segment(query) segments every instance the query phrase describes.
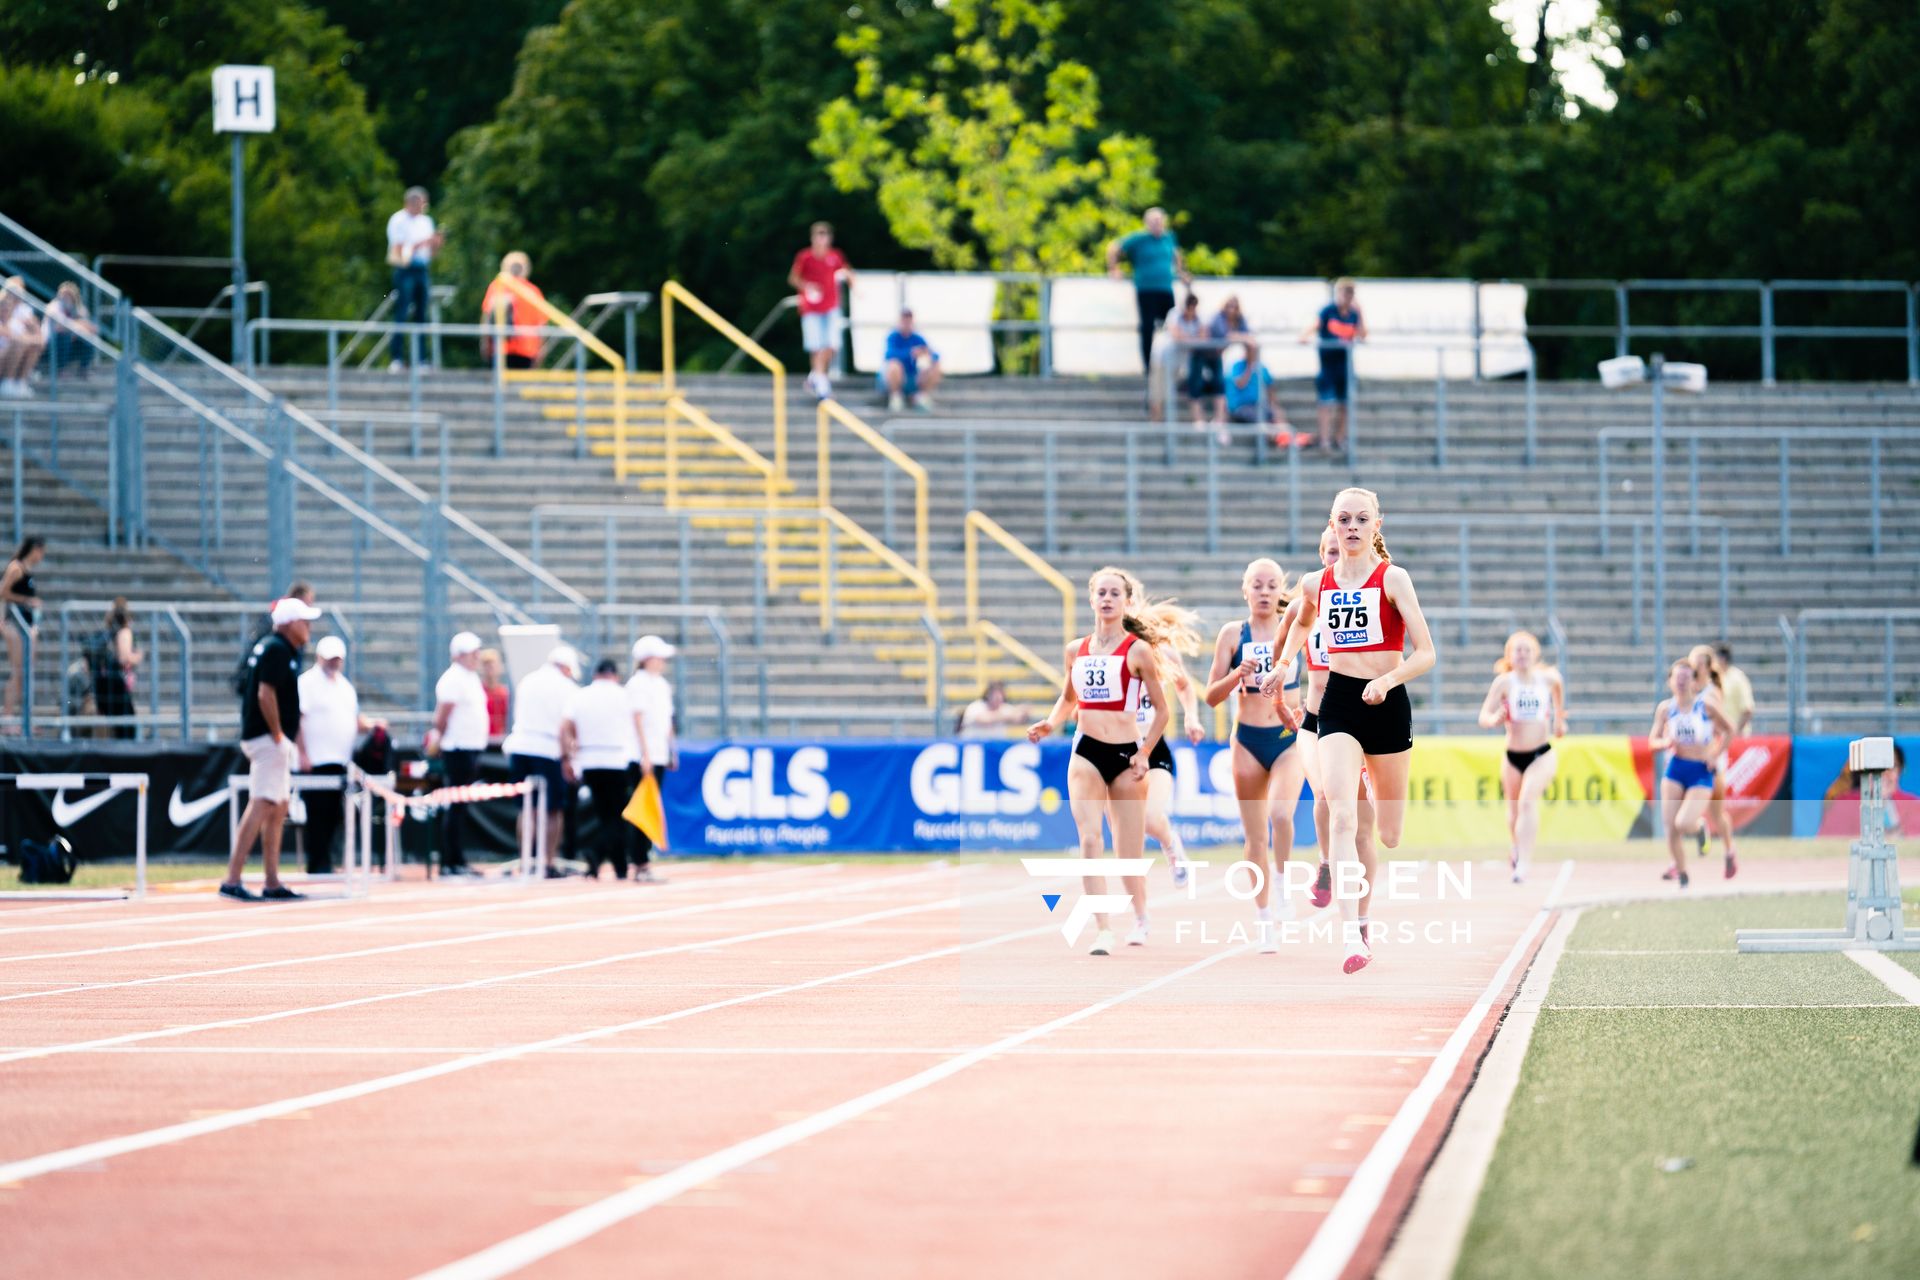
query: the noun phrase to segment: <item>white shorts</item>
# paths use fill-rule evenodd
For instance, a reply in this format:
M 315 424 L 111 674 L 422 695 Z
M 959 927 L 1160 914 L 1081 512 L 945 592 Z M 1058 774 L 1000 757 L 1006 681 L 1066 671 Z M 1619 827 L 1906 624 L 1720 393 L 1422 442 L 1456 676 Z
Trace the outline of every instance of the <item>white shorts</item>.
M 800 318 L 803 332 L 803 348 L 809 352 L 824 350 L 839 350 L 840 315 L 836 312 L 802 313 Z
M 269 734 L 242 741 L 241 748 L 249 763 L 249 790 L 252 798 L 275 803 L 286 803 L 291 795 L 291 775 L 292 745 L 290 739 L 277 743 Z

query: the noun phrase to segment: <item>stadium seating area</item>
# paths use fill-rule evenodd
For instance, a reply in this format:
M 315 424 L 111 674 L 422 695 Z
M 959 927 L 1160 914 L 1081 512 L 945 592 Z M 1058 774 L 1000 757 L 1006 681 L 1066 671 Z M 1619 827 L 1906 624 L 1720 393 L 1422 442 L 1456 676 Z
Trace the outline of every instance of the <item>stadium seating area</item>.
M 832 450 L 832 630 L 823 633 L 819 516 L 758 523 L 737 509 L 766 505 L 764 460 L 777 457 L 771 380 L 765 374 L 681 375 L 679 478 L 687 520 L 661 518 L 669 396 L 654 373 L 628 378 L 630 478 L 614 478 L 610 375 L 522 377 L 498 392 L 488 371 L 433 371 L 417 379 L 287 364 L 255 371 L 286 411 L 211 364 L 159 363 L 141 392 L 147 548 L 103 553 L 113 369 L 18 409 L 22 523 L 54 544 L 43 578 L 50 599 L 227 601 L 173 620 L 143 615 L 138 634 L 157 651 L 139 699 L 176 723 L 182 632 L 189 632 L 195 734 L 232 718 L 227 681 L 252 609 L 273 591 L 264 535 L 270 507 L 292 506 L 298 576 L 314 582 L 353 646 L 352 668 L 371 707 L 398 718 L 424 715 L 424 687 L 453 628 L 517 616 L 552 617 L 593 647 L 616 648 L 643 629 L 678 633 L 687 731 L 714 733 L 724 686 L 732 729 L 788 734 L 928 733 L 977 691 L 979 674 L 1008 679 L 1017 701 L 1051 699 L 1037 667 L 1058 661 L 1061 592 L 990 541 L 980 550 L 980 611 L 1040 658 L 1036 665 L 997 645 L 975 663 L 961 529 L 971 505 L 1043 555 L 1071 582 L 1076 626 L 1087 572 L 1116 560 L 1217 623 L 1237 616 L 1239 569 L 1252 554 L 1276 553 L 1293 572 L 1308 568 L 1327 499 L 1357 482 L 1381 493 L 1394 557 L 1412 570 L 1435 625 L 1442 667 L 1415 700 L 1425 725 L 1470 723 L 1505 632 L 1522 625 L 1562 643 L 1576 728 L 1639 729 L 1659 688 L 1649 511 L 1648 396 L 1568 382 L 1538 387 L 1534 459 L 1525 457 L 1527 392 L 1515 379 L 1448 383 L 1442 446 L 1433 381 L 1364 380 L 1355 416 L 1355 463 L 1288 456 L 1141 421 L 1139 377 L 963 378 L 947 383 L 938 416 L 889 421 L 852 381 L 847 406 L 883 431 L 929 474 L 929 561 L 946 664 L 941 706 L 929 707 L 924 594 L 903 567 L 916 558 L 913 486 L 896 466 L 836 424 Z M 1669 398 L 1667 651 L 1721 636 L 1721 531 L 1727 555 L 1725 631 L 1760 694 L 1760 727 L 1784 729 L 1789 653 L 1783 630 L 1802 609 L 1899 605 L 1920 596 L 1920 532 L 1907 517 L 1920 484 L 1920 395 L 1901 385 L 1715 385 L 1704 398 Z M 1882 670 L 1888 630 L 1903 651 L 1920 622 L 1816 627 L 1801 725 L 1838 731 L 1886 723 L 1885 706 L 1920 704 L 1920 676 L 1910 663 Z M 787 390 L 788 468 L 775 486 L 782 509 L 814 513 L 821 484 L 814 403 L 795 379 Z M 75 608 L 66 646 L 51 616 L 35 659 L 38 714 L 59 713 L 62 668 L 96 618 Z M 422 576 L 437 539 L 459 572 L 442 605 Z M 725 671 L 706 621 L 660 614 L 661 605 L 720 611 L 729 639 Z M 1296 424 L 1312 418 L 1305 383 L 1281 384 Z M 269 492 L 274 449 L 296 462 L 298 477 Z M 586 625 L 580 601 L 617 605 Z M 1868 496 L 1877 471 L 1881 499 L 1876 536 Z M 1799 431 L 1785 451 L 1768 431 Z

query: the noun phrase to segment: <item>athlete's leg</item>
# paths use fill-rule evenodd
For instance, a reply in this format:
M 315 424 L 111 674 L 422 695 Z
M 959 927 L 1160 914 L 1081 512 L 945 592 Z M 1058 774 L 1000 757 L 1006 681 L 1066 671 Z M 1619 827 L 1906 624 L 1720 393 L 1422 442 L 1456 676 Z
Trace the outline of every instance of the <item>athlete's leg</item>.
M 1269 905 L 1273 878 L 1269 861 L 1269 775 L 1243 743 L 1235 741 L 1231 749 L 1235 793 L 1242 820 L 1247 861 L 1257 868 L 1261 877 L 1259 889 L 1254 898 L 1256 909 L 1264 912 Z
M 1150 769 L 1147 780 L 1147 798 L 1144 826 L 1145 835 L 1157 841 L 1170 866 L 1185 863 L 1185 853 L 1183 845 L 1171 819 L 1171 811 L 1174 788 L 1173 774 L 1163 769 Z
M 1370 919 L 1370 905 L 1376 884 L 1378 862 L 1375 835 L 1376 818 L 1372 803 L 1363 784 L 1357 789 L 1356 802 L 1357 827 L 1356 832 L 1356 853 L 1366 878 L 1366 889 L 1358 901 L 1358 919 L 1365 920 Z
M 1367 755 L 1364 760 L 1373 785 L 1373 800 L 1376 817 L 1376 833 L 1379 843 L 1387 849 L 1398 848 L 1402 834 L 1411 758 L 1411 750 L 1382 755 Z
M 1297 746 L 1284 752 L 1276 762 L 1269 775 L 1268 806 L 1272 835 L 1273 889 L 1280 893 L 1283 912 L 1292 909 L 1286 894 L 1284 875 L 1294 842 L 1295 830 L 1295 814 L 1305 780 L 1304 765 Z
M 1083 757 L 1076 755 L 1069 758 L 1068 785 L 1070 808 L 1078 832 L 1080 856 L 1087 859 L 1099 859 L 1106 853 L 1102 822 L 1107 812 L 1109 797 L 1108 788 L 1097 767 Z M 1105 876 L 1083 876 L 1083 891 L 1090 895 L 1106 894 L 1108 886 Z M 1103 912 L 1095 914 L 1096 927 L 1103 930 L 1109 929 L 1108 916 Z
M 1148 784 L 1146 779 L 1136 779 L 1128 772 L 1120 775 L 1109 785 L 1107 810 L 1112 820 L 1115 856 L 1124 859 L 1144 858 L 1144 821 L 1147 804 Z M 1123 885 L 1131 898 L 1136 919 L 1144 921 L 1147 915 L 1147 879 L 1143 876 L 1123 877 Z
M 1669 856 L 1676 874 L 1685 874 L 1685 859 L 1682 847 L 1683 830 L 1680 819 L 1683 803 L 1691 793 L 1672 779 L 1662 777 L 1660 784 L 1660 797 L 1662 824 L 1665 831 Z
M 1522 775 L 1503 755 L 1501 767 L 1501 783 L 1506 805 L 1511 849 L 1517 854 L 1519 838 L 1519 810 Z
M 1522 871 L 1532 863 L 1541 819 L 1541 800 L 1557 773 L 1557 752 L 1549 751 L 1534 761 L 1520 780 L 1516 819 L 1514 829 L 1518 860 L 1516 872 Z
M 1330 856 L 1337 870 L 1340 864 L 1356 860 L 1359 824 L 1358 803 L 1361 770 L 1366 760 L 1356 739 L 1345 733 L 1322 735 L 1319 742 L 1319 769 L 1327 793 Z M 1358 902 L 1353 897 L 1343 896 L 1339 899 L 1343 920 L 1352 921 L 1358 917 Z

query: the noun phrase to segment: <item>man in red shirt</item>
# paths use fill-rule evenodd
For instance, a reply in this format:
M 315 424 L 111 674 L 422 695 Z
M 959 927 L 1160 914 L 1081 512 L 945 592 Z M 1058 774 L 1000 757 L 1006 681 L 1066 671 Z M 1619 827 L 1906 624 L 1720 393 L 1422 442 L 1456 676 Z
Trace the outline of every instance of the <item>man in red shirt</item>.
M 832 398 L 831 367 L 839 346 L 839 308 L 842 277 L 850 286 L 855 274 L 842 253 L 834 247 L 832 226 L 824 221 L 811 225 L 811 246 L 796 253 L 787 282 L 797 291 L 804 345 L 812 365 L 807 384 L 820 399 Z

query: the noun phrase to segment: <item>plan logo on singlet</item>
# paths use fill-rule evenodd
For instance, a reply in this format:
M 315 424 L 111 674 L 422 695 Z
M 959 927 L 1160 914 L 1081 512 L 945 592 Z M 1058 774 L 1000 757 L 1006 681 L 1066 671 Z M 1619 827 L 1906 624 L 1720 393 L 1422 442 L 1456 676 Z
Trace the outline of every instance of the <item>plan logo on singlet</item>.
M 1110 876 L 1145 877 L 1155 860 L 1151 858 L 1129 859 L 1091 859 L 1071 857 L 1067 858 L 1025 858 L 1021 860 L 1029 875 L 1040 878 L 1077 878 L 1085 876 Z M 1062 923 L 1061 932 L 1068 946 L 1075 946 L 1091 915 L 1129 910 L 1132 904 L 1130 894 L 1084 894 L 1075 902 Z M 1042 898 L 1050 912 L 1055 909 L 1062 895 L 1055 893 L 1043 893 Z

